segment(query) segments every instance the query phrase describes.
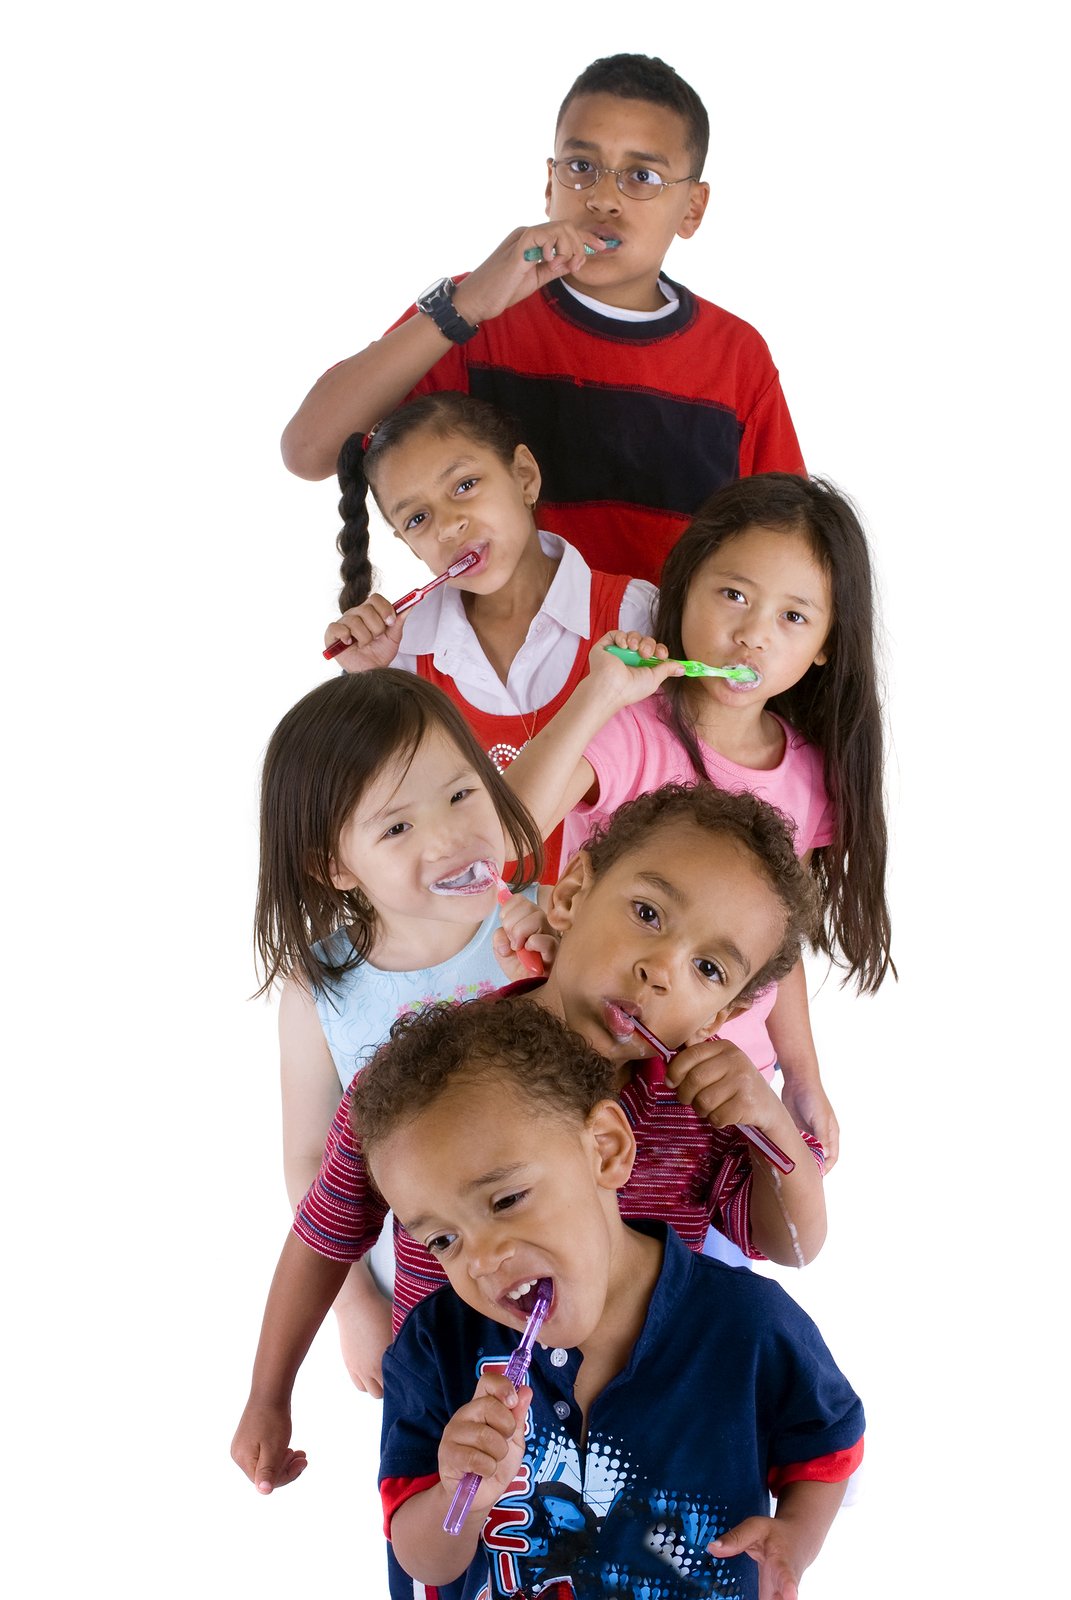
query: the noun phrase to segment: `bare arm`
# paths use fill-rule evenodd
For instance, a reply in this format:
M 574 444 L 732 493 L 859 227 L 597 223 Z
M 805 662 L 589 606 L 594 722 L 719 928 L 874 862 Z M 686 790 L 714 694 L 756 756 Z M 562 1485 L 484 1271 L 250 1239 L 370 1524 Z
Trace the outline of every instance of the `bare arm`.
M 396 408 L 425 374 L 454 346 L 429 317 L 419 312 L 362 351 L 331 368 L 314 385 L 283 432 L 281 445 L 284 462 L 291 472 L 315 481 L 333 475 L 342 443 L 353 432 L 367 433 L 380 419 Z M 453 300 L 459 314 L 473 326 L 490 320 L 552 279 L 582 272 L 586 260 L 585 243 L 600 252 L 606 245 L 594 233 L 579 232 L 569 224 L 546 222 L 531 228 L 516 228 L 458 287 Z M 524 250 L 538 244 L 547 258 L 542 262 L 525 262 Z
M 460 1576 L 474 1560 L 487 1510 L 508 1490 L 523 1457 L 525 1422 L 532 1391 L 526 1387 L 516 1390 L 503 1373 L 482 1373 L 472 1401 L 457 1411 L 444 1429 L 438 1452 L 439 1483 L 404 1502 L 391 1519 L 390 1536 L 396 1557 L 409 1575 L 428 1585 L 443 1585 Z M 460 1534 L 446 1535 L 442 1526 L 458 1483 L 471 1470 L 482 1479 Z
M 822 1176 L 816 1162 L 781 1101 L 744 1053 L 730 1041 L 715 1039 L 683 1049 L 666 1067 L 667 1080 L 675 1087 L 679 1099 L 716 1126 L 751 1125 L 761 1130 L 795 1162 L 792 1174 L 775 1174 L 758 1151 L 751 1151 L 753 1178 L 750 1208 L 750 1232 L 752 1245 L 769 1259 L 783 1265 L 799 1266 L 813 1259 L 820 1250 L 826 1235 L 826 1214 Z
M 846 1481 L 831 1483 L 800 1481 L 786 1485 L 778 1498 L 775 1517 L 749 1517 L 708 1547 L 714 1554 L 729 1558 L 746 1553 L 760 1566 L 759 1600 L 798 1600 L 799 1583 L 803 1573 L 817 1557 L 844 1497 Z
M 346 1276 L 349 1266 L 318 1255 L 291 1232 L 284 1245 L 268 1296 L 253 1372 L 250 1394 L 231 1447 L 232 1457 L 262 1494 L 294 1480 L 306 1466 L 304 1452 L 290 1449 L 291 1422 L 290 1403 L 296 1374 Z
M 536 818 L 544 839 L 581 800 L 597 798 L 595 772 L 583 754 L 590 743 L 619 709 L 646 698 L 656 690 L 666 677 L 680 675 L 678 667 L 630 668 L 605 650 L 609 644 L 635 650 L 644 656 L 665 655 L 665 649 L 649 637 L 612 630 L 596 643 L 589 655 L 590 671 L 549 724 L 531 740 L 505 770 L 504 779 Z
M 779 984 L 776 1000 L 766 1024 L 785 1080 L 781 1098 L 797 1125 L 814 1135 L 823 1145 L 827 1173 L 833 1167 L 839 1154 L 839 1125 L 822 1084 L 810 1023 L 805 969 L 801 959 Z
M 287 1190 L 292 1210 L 296 1210 L 318 1174 L 326 1137 L 341 1096 L 339 1079 L 313 999 L 303 983 L 291 977 L 283 989 L 279 1011 L 284 1163 Z M 378 1398 L 382 1398 L 382 1356 L 391 1338 L 391 1306 L 376 1286 L 364 1259 L 351 1265 L 334 1304 L 342 1352 L 350 1377 L 358 1388 Z

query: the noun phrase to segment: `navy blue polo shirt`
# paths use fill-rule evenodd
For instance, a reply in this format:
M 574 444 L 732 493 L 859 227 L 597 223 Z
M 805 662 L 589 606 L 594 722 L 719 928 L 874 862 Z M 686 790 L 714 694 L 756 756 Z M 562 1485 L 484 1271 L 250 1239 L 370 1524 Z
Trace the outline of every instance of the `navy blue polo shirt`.
M 488 1513 L 482 1537 L 487 1562 L 477 1558 L 466 1574 L 438 1591 L 443 1600 L 475 1600 L 480 1594 L 500 1597 L 567 1576 L 580 1600 L 622 1593 L 644 1600 L 691 1600 L 710 1595 L 758 1598 L 758 1568 L 748 1555 L 719 1560 L 705 1550 L 708 1543 L 749 1515 L 770 1515 L 769 1470 L 849 1449 L 863 1436 L 862 1404 L 835 1364 L 813 1322 L 779 1285 L 750 1271 L 731 1268 L 688 1250 L 667 1225 L 645 1221 L 638 1226 L 665 1240 L 663 1265 L 639 1340 L 628 1363 L 591 1404 L 585 1443 L 573 1389 L 582 1359 L 579 1349 L 535 1349 L 528 1381 L 533 1390 L 525 1457 L 512 1488 Z M 385 1358 L 381 1480 L 435 1475 L 439 1440 L 450 1416 L 470 1399 L 484 1366 L 504 1367 L 519 1335 L 469 1308 L 446 1287 L 413 1309 Z M 416 1591 L 391 1554 L 391 1597 L 410 1600 Z

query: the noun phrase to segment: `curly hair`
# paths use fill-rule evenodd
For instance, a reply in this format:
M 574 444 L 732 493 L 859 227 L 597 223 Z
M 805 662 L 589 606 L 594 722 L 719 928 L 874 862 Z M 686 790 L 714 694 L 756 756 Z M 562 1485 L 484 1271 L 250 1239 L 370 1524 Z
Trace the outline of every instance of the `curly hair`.
M 799 956 L 801 941 L 815 942 L 818 923 L 818 896 L 812 876 L 794 852 L 792 824 L 779 810 L 748 792 L 732 794 L 705 780 L 689 785 L 670 783 L 621 805 L 606 823 L 596 827 L 586 845 L 595 878 L 643 840 L 649 845 L 657 831 L 681 822 L 716 835 L 728 836 L 751 855 L 785 910 L 785 924 L 781 944 L 771 958 L 755 973 L 737 998 L 745 1002 L 790 972 Z
M 437 1004 L 399 1018 L 392 1026 L 390 1037 L 350 1086 L 350 1126 L 366 1157 L 399 1127 L 412 1120 L 459 1080 L 513 1083 L 544 1111 L 584 1122 L 598 1103 L 614 1096 L 615 1067 L 551 1013 L 530 999 L 488 997 L 466 1002 Z

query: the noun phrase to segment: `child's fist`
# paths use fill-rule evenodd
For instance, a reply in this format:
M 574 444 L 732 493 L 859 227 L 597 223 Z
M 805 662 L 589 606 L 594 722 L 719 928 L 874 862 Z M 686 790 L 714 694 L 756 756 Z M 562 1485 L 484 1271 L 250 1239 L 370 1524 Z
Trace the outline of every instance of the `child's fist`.
M 735 1124 L 753 1125 L 776 1137 L 790 1121 L 778 1097 L 748 1057 L 734 1044 L 727 1040 L 709 1039 L 680 1051 L 666 1066 L 666 1076 L 682 1104 L 691 1105 L 696 1114 L 719 1128 Z
M 486 1372 L 480 1377 L 473 1399 L 457 1411 L 446 1426 L 440 1442 L 438 1457 L 440 1479 L 451 1494 L 466 1473 L 475 1472 L 482 1480 L 473 1502 L 473 1509 L 485 1511 L 505 1493 L 517 1472 L 524 1452 L 525 1425 L 532 1394 L 531 1388 L 522 1385 L 518 1391 L 503 1373 Z
M 361 672 L 372 668 L 389 666 L 397 654 L 402 639 L 403 619 L 396 616 L 390 603 L 380 594 L 374 593 L 362 604 L 347 611 L 325 630 L 325 648 L 338 641 L 347 641 L 347 648 L 334 657 L 347 672 Z
M 613 629 L 597 641 L 589 654 L 589 674 L 592 689 L 602 694 L 616 707 L 636 703 L 650 696 L 667 678 L 681 676 L 684 670 L 678 663 L 667 661 L 668 649 L 650 636 Z M 609 646 L 632 651 L 645 658 L 655 658 L 660 664 L 656 666 L 629 666 L 610 651 Z
M 500 914 L 502 927 L 494 932 L 493 943 L 494 954 L 510 983 L 526 978 L 543 976 L 553 964 L 558 948 L 557 937 L 551 929 L 541 908 L 523 894 L 513 894 L 501 906 Z

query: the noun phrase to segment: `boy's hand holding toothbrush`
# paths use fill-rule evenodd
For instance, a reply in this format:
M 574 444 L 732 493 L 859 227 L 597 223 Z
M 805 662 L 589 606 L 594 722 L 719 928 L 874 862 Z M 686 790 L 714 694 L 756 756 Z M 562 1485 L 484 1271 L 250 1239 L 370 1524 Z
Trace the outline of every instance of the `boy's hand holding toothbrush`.
M 798 1132 L 779 1098 L 743 1051 L 729 1040 L 705 1038 L 680 1050 L 666 1066 L 666 1078 L 683 1104 L 691 1105 L 697 1115 L 718 1127 L 737 1125 L 753 1126 L 765 1133 L 795 1159 L 798 1155 Z
M 504 1372 L 488 1371 L 481 1374 L 472 1400 L 456 1412 L 443 1430 L 438 1453 L 439 1473 L 446 1500 L 450 1499 L 466 1473 L 476 1473 L 482 1480 L 475 1493 L 465 1525 L 478 1535 L 484 1520 L 478 1513 L 485 1512 L 506 1493 L 523 1458 L 525 1445 L 525 1425 L 532 1392 L 526 1384 L 516 1388 Z
M 473 326 L 489 321 L 555 279 L 570 274 L 582 276 L 585 262 L 612 247 L 592 229 L 580 229 L 568 222 L 545 219 L 532 227 L 515 227 L 478 267 L 458 282 L 453 300 L 458 313 Z
M 495 930 L 493 937 L 494 954 L 508 981 L 512 982 L 538 975 L 535 971 L 535 962 L 519 955 L 522 950 L 539 958 L 544 971 L 549 971 L 558 952 L 558 940 L 539 906 L 523 894 L 511 894 L 505 899 L 500 898 L 500 913 L 501 927 Z
M 373 668 L 389 666 L 395 658 L 401 645 L 404 619 L 396 614 L 391 603 L 381 594 L 373 593 L 366 601 L 344 613 L 326 629 L 324 637 L 326 649 L 345 642 L 345 646 L 333 656 L 347 672 L 362 672 Z
M 682 1103 L 691 1105 L 696 1114 L 719 1128 L 735 1125 L 756 1128 L 796 1162 L 792 1174 L 780 1175 L 752 1148 L 751 1236 L 755 1247 L 771 1260 L 784 1265 L 802 1266 L 817 1254 L 826 1236 L 826 1217 L 822 1172 L 780 1099 L 748 1057 L 731 1041 L 714 1038 L 684 1047 L 666 1065 L 666 1077 Z

